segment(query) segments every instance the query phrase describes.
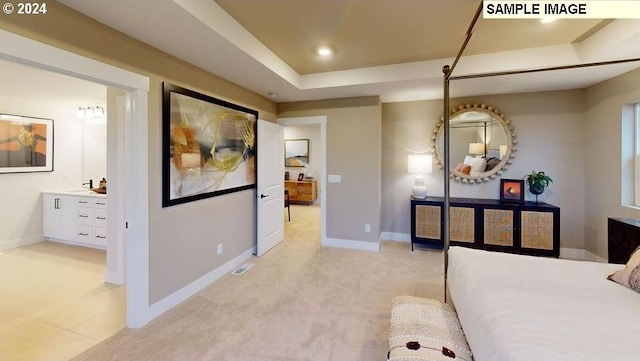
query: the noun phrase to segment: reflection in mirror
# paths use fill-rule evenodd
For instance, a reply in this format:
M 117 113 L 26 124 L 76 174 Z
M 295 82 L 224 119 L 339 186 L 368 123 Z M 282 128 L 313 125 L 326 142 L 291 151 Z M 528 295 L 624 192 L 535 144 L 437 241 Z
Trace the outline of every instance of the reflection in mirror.
M 456 180 L 465 183 L 479 183 L 486 182 L 501 175 L 513 161 L 517 147 L 516 135 L 513 124 L 499 110 L 484 104 L 465 104 L 452 109 L 450 117 L 450 176 Z M 444 141 L 443 132 L 444 124 L 442 120 L 437 124 L 432 137 L 432 149 L 436 156 L 436 162 L 442 170 L 444 162 Z

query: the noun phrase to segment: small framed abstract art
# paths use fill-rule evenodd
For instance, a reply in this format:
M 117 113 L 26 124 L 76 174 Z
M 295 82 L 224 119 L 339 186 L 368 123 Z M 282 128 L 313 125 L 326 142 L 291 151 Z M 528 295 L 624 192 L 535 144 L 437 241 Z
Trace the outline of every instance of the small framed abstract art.
M 500 179 L 500 201 L 507 202 L 513 202 L 520 203 L 524 202 L 524 180 L 512 179 Z
M 24 116 L 5 114 L 0 114 L 0 173 L 48 172 L 53 171 L 53 119 L 47 119 Z

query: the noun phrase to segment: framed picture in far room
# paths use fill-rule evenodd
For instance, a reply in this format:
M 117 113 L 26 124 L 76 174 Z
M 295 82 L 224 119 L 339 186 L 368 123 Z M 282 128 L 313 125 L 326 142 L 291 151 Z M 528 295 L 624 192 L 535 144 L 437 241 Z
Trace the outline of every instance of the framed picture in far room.
M 500 201 L 507 202 L 514 202 L 519 203 L 524 202 L 524 180 L 512 179 L 500 179 Z
M 304 179 L 304 173 L 299 173 L 298 176 L 298 181 L 303 181 Z
M 289 139 L 285 141 L 285 167 L 303 167 L 309 163 L 309 139 Z

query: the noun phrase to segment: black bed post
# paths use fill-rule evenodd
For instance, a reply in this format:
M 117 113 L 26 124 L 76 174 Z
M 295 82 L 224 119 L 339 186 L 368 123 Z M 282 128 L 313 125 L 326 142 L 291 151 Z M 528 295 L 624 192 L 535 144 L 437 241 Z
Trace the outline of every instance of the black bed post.
M 450 127 L 449 120 L 450 116 L 449 93 L 450 79 L 451 69 L 449 65 L 445 65 L 442 70 L 444 75 L 444 128 L 444 184 L 444 214 L 443 218 L 444 224 L 443 240 L 444 258 L 444 301 L 447 302 L 447 285 L 448 263 L 448 255 L 450 236 L 449 220 L 450 216 L 449 208 L 450 204 L 450 179 L 449 175 L 450 165 L 450 153 L 449 149 L 450 137 Z

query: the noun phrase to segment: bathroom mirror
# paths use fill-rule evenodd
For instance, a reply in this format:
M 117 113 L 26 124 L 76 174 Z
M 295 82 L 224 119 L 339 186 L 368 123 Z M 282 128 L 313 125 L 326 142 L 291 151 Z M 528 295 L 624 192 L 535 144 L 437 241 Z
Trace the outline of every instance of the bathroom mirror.
M 92 179 L 94 188 L 97 188 L 101 179 L 107 177 L 107 129 L 106 118 L 102 119 L 83 119 L 82 132 L 82 168 L 83 182 L 87 182 Z
M 515 157 L 517 140 L 514 126 L 500 110 L 485 104 L 467 103 L 452 109 L 450 115 L 450 177 L 463 183 L 480 183 L 487 182 L 503 174 Z M 442 170 L 444 166 L 444 116 L 434 129 L 431 144 L 437 164 Z

